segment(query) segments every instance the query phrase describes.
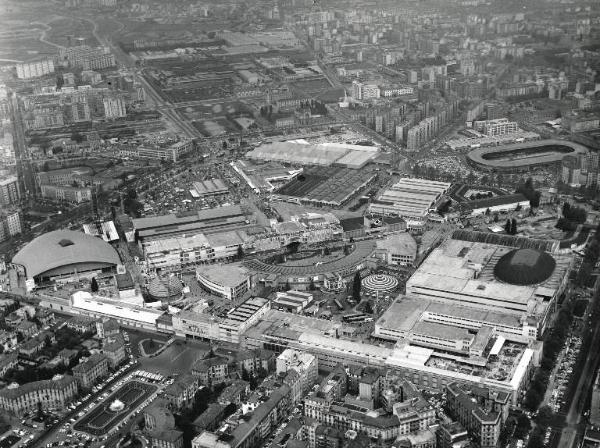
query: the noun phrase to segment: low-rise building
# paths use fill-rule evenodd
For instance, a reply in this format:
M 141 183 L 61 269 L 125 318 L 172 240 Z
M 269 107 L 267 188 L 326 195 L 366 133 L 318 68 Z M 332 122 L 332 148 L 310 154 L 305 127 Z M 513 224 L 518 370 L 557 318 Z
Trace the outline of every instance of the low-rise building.
M 12 331 L 0 330 L 0 345 L 3 352 L 7 352 L 11 351 L 15 349 L 17 345 L 17 335 L 16 331 Z
M 416 242 L 410 233 L 406 232 L 401 232 L 386 237 L 386 238 L 377 240 L 377 246 L 376 255 L 382 258 L 387 264 L 391 265 L 412 266 L 415 260 L 417 253 L 417 246 Z
M 37 326 L 34 322 L 30 321 L 22 321 L 16 328 L 16 332 L 21 334 L 21 336 L 25 339 L 35 336 L 38 332 L 39 331 Z
M 178 411 L 193 404 L 195 395 L 201 386 L 198 377 L 191 375 L 184 375 L 179 377 L 170 385 L 165 388 L 163 398 L 168 402 L 171 409 Z
M 92 332 L 96 331 L 96 322 L 94 318 L 78 315 L 80 316 L 75 316 L 66 321 L 66 326 L 80 333 L 85 333 Z
M 96 322 L 96 331 L 98 338 L 103 339 L 107 337 L 113 336 L 117 335 L 120 331 L 120 325 L 118 321 L 114 319 L 111 318 L 102 320 Z
M 42 197 L 50 200 L 61 201 L 79 204 L 79 203 L 91 201 L 92 197 L 92 189 L 88 187 L 62 186 L 58 185 L 50 185 L 42 184 L 40 187 Z
M 275 360 L 276 356 L 274 352 L 263 349 L 257 349 L 253 350 L 241 350 L 236 353 L 235 358 L 235 366 L 238 373 L 242 374 L 243 370 L 253 375 L 258 374 L 261 370 L 267 373 L 273 371 L 275 368 Z
M 273 303 L 273 306 L 279 308 L 283 308 L 293 312 L 299 313 L 311 304 L 313 300 L 313 294 L 303 291 L 289 290 L 291 291 L 279 292 L 276 293 L 276 297 Z
M 104 338 L 102 344 L 102 353 L 107 357 L 109 365 L 113 369 L 120 365 L 127 357 L 127 352 L 125 348 L 125 341 L 123 336 L 120 332 L 116 334 L 112 335 Z
M 73 377 L 67 375 L 63 376 L 58 376 L 50 380 L 45 380 L 28 383 L 20 386 L 16 383 L 6 388 L 0 390 L 0 408 L 9 413 L 16 415 L 21 415 L 27 412 L 38 409 L 41 404 L 42 410 L 54 410 L 65 409 L 73 400 L 76 396 L 78 391 L 77 382 Z
M 7 354 L 0 354 L 0 377 L 4 377 L 8 372 L 10 370 L 18 366 L 19 362 L 18 361 L 18 353 L 14 352 Z
M 470 442 L 470 438 L 468 433 L 460 423 L 456 422 L 450 423 L 442 423 L 437 430 L 437 448 L 466 448 Z
M 73 368 L 73 375 L 78 382 L 81 388 L 86 389 L 90 388 L 101 378 L 108 374 L 108 358 L 102 354 L 93 354 L 86 361 L 82 362 Z
M 192 375 L 198 377 L 200 384 L 207 385 L 220 383 L 226 380 L 229 374 L 229 367 L 227 358 L 216 356 L 210 358 L 202 359 L 195 362 L 192 366 Z

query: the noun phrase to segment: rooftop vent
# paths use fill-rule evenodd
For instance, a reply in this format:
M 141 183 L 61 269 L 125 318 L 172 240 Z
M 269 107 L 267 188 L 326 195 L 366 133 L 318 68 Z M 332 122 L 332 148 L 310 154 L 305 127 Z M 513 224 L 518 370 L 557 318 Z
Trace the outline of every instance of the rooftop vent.
M 61 239 L 58 244 L 62 247 L 65 247 L 70 246 L 75 244 L 71 241 L 71 240 L 67 239 Z

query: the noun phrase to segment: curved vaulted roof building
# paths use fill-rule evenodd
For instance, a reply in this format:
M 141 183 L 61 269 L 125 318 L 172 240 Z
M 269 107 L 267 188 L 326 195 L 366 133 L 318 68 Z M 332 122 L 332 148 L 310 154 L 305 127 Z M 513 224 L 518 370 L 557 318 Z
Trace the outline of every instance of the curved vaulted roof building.
M 66 277 L 93 271 L 105 271 L 114 269 L 120 262 L 119 255 L 113 247 L 100 238 L 88 235 L 82 232 L 66 230 L 57 230 L 42 235 L 36 238 L 24 247 L 14 256 L 12 263 L 23 267 L 24 273 L 28 280 L 33 280 L 37 283 L 60 277 Z

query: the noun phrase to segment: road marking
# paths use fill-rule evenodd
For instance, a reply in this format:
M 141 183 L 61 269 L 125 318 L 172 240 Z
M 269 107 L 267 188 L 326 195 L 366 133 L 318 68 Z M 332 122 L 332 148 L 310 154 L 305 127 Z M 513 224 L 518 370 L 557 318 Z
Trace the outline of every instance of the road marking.
M 171 361 L 175 361 L 181 356 L 188 350 L 188 347 L 184 347 L 184 350 L 177 355 L 178 356 L 173 357 Z

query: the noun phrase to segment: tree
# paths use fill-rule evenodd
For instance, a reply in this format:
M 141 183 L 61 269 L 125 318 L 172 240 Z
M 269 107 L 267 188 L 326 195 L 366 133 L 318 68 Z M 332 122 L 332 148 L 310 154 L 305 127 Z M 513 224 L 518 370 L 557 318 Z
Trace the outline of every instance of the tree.
M 494 223 L 498 223 L 499 219 L 499 216 L 497 212 L 496 214 L 495 212 L 494 217 L 493 219 Z
M 44 342 L 45 348 L 50 348 L 52 346 L 52 342 L 50 336 L 46 334 Z
M 244 255 L 244 253 L 242 245 L 241 244 L 238 246 L 237 253 L 237 257 L 238 259 L 242 259 Z
M 95 277 L 93 277 L 91 281 L 91 292 L 95 293 L 96 292 L 99 290 L 99 286 Z
M 85 138 L 82 134 L 78 132 L 75 132 L 71 134 L 71 140 L 72 140 L 77 143 L 82 143 L 85 139 Z
M 353 298 L 357 303 L 360 302 L 361 298 L 361 289 L 362 285 L 361 284 L 362 281 L 361 276 L 359 271 L 358 270 L 355 274 L 353 282 Z
M 554 418 L 554 414 L 550 407 L 546 405 L 539 408 L 537 417 L 536 418 L 536 423 L 537 423 L 543 427 L 547 427 L 548 426 L 552 423 L 552 419 Z
M 517 229 L 517 222 L 515 218 L 514 217 L 511 221 L 511 225 L 510 232 L 511 235 L 516 235 L 518 230 Z
M 504 229 L 507 234 L 511 234 L 511 221 L 509 217 L 506 221 L 504 228 Z
M 324 251 L 324 255 L 327 256 L 331 254 L 331 252 L 329 248 L 330 247 L 325 246 Z
M 241 376 L 242 380 L 250 382 L 250 377 L 248 372 L 246 368 L 244 367 L 242 367 L 242 372 Z
M 517 418 L 516 423 L 516 428 L 514 434 L 515 438 L 520 439 L 524 438 L 526 434 L 530 431 L 531 426 L 531 422 L 525 413 L 521 413 Z
M 284 288 L 285 290 L 286 291 L 287 291 L 291 290 L 291 286 L 289 280 L 287 280 Z
M 528 443 L 528 448 L 537 448 L 543 446 L 544 444 L 543 440 L 544 436 L 543 429 L 538 426 L 536 426 L 532 432 L 531 432 Z
M 491 211 L 488 207 L 485 212 L 485 215 L 488 216 L 490 215 Z
M 312 291 L 316 290 L 316 286 L 315 285 L 314 280 L 311 276 L 309 287 L 309 290 Z
M 128 189 L 127 193 L 127 197 L 130 199 L 134 200 L 137 199 L 137 193 L 135 189 L 131 188 L 132 189 Z
M 252 374 L 251 373 L 249 380 L 249 385 L 251 390 L 255 390 L 256 389 L 258 385 L 258 381 L 256 377 Z

